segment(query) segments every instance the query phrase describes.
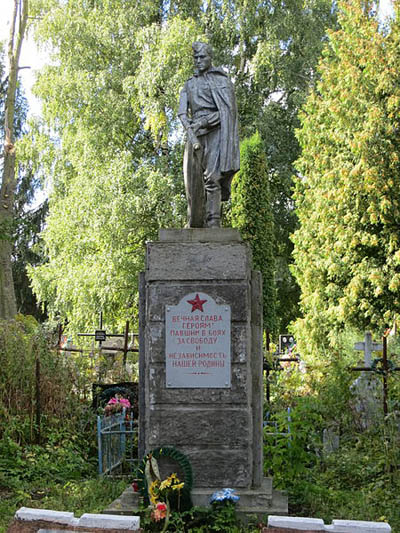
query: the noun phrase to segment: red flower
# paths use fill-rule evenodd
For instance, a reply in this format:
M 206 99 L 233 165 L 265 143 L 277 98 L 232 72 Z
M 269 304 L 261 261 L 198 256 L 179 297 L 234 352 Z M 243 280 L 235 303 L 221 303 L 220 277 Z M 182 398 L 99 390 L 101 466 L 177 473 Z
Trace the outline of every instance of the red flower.
M 151 514 L 152 519 L 156 521 L 166 518 L 167 512 L 167 505 L 163 502 L 158 502 L 155 508 Z

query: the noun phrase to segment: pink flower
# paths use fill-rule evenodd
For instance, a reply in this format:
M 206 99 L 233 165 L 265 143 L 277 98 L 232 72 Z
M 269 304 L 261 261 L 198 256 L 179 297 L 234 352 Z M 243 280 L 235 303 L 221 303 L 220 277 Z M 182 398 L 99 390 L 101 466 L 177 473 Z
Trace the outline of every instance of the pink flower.
M 121 398 L 119 401 L 120 404 L 127 408 L 130 408 L 131 406 L 130 402 L 129 400 L 125 398 Z
M 115 397 L 114 397 L 110 399 L 108 403 L 108 405 L 116 404 L 119 403 L 117 398 Z
M 167 512 L 167 505 L 163 502 L 158 502 L 154 510 L 151 514 L 152 519 L 156 521 L 160 521 L 162 519 L 166 518 Z
M 130 408 L 131 406 L 129 399 L 123 398 L 114 397 L 109 400 L 107 405 L 112 405 L 119 404 L 124 407 L 126 408 Z

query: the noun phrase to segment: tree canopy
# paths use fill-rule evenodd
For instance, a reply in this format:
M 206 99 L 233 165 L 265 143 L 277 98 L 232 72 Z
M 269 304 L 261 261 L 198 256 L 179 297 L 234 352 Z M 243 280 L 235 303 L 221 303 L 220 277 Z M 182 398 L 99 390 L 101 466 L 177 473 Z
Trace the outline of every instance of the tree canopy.
M 339 30 L 331 32 L 319 69 L 321 80 L 309 97 L 301 118 L 302 126 L 298 134 L 303 151 L 297 165 L 300 175 L 297 181 L 295 195 L 300 226 L 294 236 L 295 273 L 302 290 L 301 304 L 304 315 L 302 336 L 326 345 L 335 332 L 345 326 L 376 330 L 391 322 L 400 309 L 399 291 L 400 281 L 400 245 L 398 227 L 400 222 L 399 145 L 400 68 L 399 41 L 400 35 L 398 17 L 388 34 L 381 32 L 371 3 L 360 0 L 353 0 L 339 3 Z
M 184 197 L 181 165 L 183 149 L 182 132 L 176 117 L 179 91 L 186 79 L 192 75 L 191 43 L 196 40 L 207 40 L 214 47 L 214 63 L 226 68 L 236 85 L 242 136 L 250 136 L 258 129 L 266 148 L 277 239 L 275 254 L 281 257 L 281 299 L 289 300 L 288 292 L 294 293 L 287 266 L 291 248 L 288 236 L 295 222 L 290 188 L 293 160 L 297 157 L 299 148 L 294 135 L 298 109 L 315 77 L 315 67 L 327 27 L 335 21 L 329 0 L 277 2 L 262 5 L 254 0 L 193 2 L 156 2 L 152 0 L 128 3 L 121 0 L 35 0 L 32 14 L 36 18 L 36 38 L 53 49 L 53 62 L 40 74 L 35 91 L 43 102 L 43 121 L 32 134 L 33 143 L 39 144 L 37 165 L 51 181 L 50 212 L 43 237 L 46 263 L 31 270 L 33 286 L 41 301 L 47 303 L 50 313 L 67 317 L 72 326 L 81 327 L 93 320 L 103 308 L 107 323 L 117 323 L 136 315 L 137 274 L 143 267 L 144 241 L 155 238 L 159 226 L 184 226 Z

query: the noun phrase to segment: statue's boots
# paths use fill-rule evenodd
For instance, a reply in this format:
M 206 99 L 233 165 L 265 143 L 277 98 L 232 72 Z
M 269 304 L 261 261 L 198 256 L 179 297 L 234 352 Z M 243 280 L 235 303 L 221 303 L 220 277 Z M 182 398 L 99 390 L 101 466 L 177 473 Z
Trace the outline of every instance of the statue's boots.
M 220 227 L 221 215 L 221 190 L 216 183 L 212 190 L 206 190 L 206 226 L 211 228 L 212 227 Z

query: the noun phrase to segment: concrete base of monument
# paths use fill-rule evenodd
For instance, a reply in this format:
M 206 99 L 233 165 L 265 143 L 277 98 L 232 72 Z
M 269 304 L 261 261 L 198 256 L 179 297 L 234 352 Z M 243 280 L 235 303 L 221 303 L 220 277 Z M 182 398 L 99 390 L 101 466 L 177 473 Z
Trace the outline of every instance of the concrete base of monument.
M 263 478 L 262 486 L 257 489 L 237 489 L 237 494 L 241 497 L 237 504 L 237 514 L 243 518 L 250 517 L 256 515 L 259 520 L 266 518 L 266 515 L 288 515 L 288 498 L 285 492 L 272 489 L 272 478 Z M 192 500 L 194 506 L 209 506 L 211 496 L 216 489 L 214 488 L 196 488 L 192 490 Z
M 134 514 L 138 512 L 140 506 L 141 500 L 140 494 L 138 492 L 134 492 L 130 484 L 124 491 L 121 496 L 112 502 L 107 508 L 101 512 L 105 514 L 124 515 L 130 515 Z
M 262 485 L 259 489 L 238 489 L 237 492 L 240 497 L 237 507 L 238 514 L 243 518 L 250 517 L 255 515 L 260 519 L 265 519 L 267 515 L 288 515 L 288 499 L 286 494 L 281 491 L 277 491 L 272 488 L 272 478 L 264 478 Z M 125 515 L 133 515 L 138 512 L 140 503 L 140 497 L 139 493 L 133 491 L 131 485 L 125 490 L 120 497 L 113 502 L 102 512 L 106 514 Z M 210 498 L 216 488 L 194 488 L 192 492 L 193 505 L 197 507 L 210 506 Z

